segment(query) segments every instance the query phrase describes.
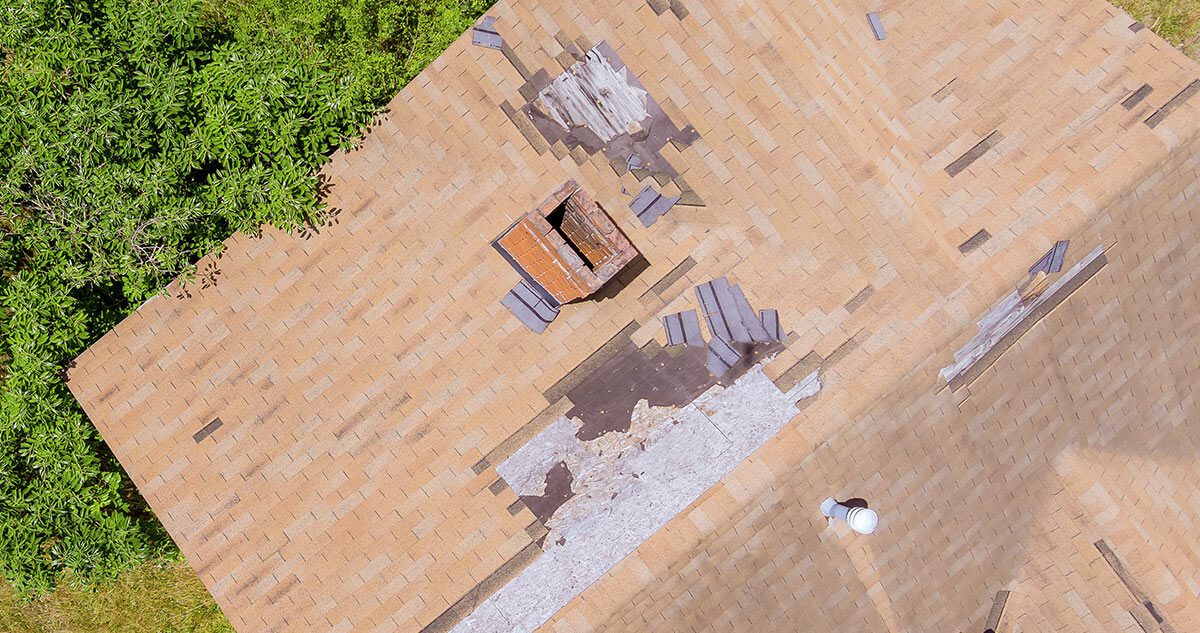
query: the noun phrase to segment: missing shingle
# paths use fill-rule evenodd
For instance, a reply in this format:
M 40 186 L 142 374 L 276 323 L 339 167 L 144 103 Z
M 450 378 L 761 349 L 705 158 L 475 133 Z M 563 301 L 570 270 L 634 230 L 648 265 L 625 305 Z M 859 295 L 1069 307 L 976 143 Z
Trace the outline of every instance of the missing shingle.
M 581 383 L 596 369 L 613 357 L 632 344 L 631 336 L 640 326 L 637 321 L 631 321 L 603 345 L 549 388 L 543 394 L 548 402 L 556 402 Z
M 193 435 L 193 439 L 197 444 L 209 436 L 223 425 L 222 421 L 219 417 L 214 419 Z
M 987 332 L 983 330 L 985 321 L 997 322 L 995 313 L 991 313 L 981 321 L 981 332 L 955 354 L 955 363 L 941 370 L 941 374 L 948 382 L 952 392 L 968 386 L 985 372 L 1028 331 L 1044 317 L 1061 304 L 1108 263 L 1102 246 L 1095 249 L 1055 282 L 1051 287 L 1039 295 L 1030 309 L 1021 314 L 1016 321 L 1004 320 L 1003 328 L 988 327 Z M 1001 314 L 1014 314 L 1010 311 Z
M 970 253 L 980 247 L 992 237 L 990 233 L 985 229 L 981 229 L 969 239 L 959 245 L 958 249 L 964 254 Z
M 689 255 L 662 278 L 641 295 L 638 299 L 645 299 L 648 295 L 653 294 L 661 297 L 670 287 L 683 278 L 696 265 L 696 261 Z
M 864 289 L 859 292 L 844 305 L 848 313 L 852 314 L 864 304 L 874 294 L 875 290 L 871 284 L 868 284 Z
M 1141 586 L 1132 576 L 1122 561 L 1105 540 L 1095 541 L 1094 545 L 1102 557 L 1129 592 L 1146 611 L 1142 612 L 1130 611 L 1140 626 L 1147 631 L 1158 630 L 1168 633 L 1173 633 L 1174 629 L 1166 620 Z
M 647 4 L 653 9 L 656 14 L 661 16 L 670 9 L 670 4 L 668 0 L 646 0 Z
M 671 11 L 675 14 L 676 18 L 681 20 L 687 17 L 689 13 L 680 0 L 670 0 L 669 2 Z
M 878 12 L 867 13 L 868 21 L 874 36 L 877 41 L 881 41 L 887 38 L 884 26 Z
M 1134 21 L 1129 27 L 1130 31 L 1134 32 L 1138 32 L 1145 28 L 1145 25 L 1139 21 Z
M 1144 84 L 1129 95 L 1126 99 L 1121 102 L 1123 107 L 1127 110 L 1131 110 L 1149 95 L 1154 90 L 1150 84 Z
M 1193 81 L 1173 97 L 1153 114 L 1145 120 L 1146 125 L 1153 129 L 1159 125 L 1163 120 L 1192 96 L 1200 91 L 1200 79 Z
M 440 615 L 420 630 L 420 633 L 444 633 L 452 629 L 472 612 L 476 607 L 515 577 L 541 555 L 543 549 L 534 541 L 528 545 L 471 589 Z M 534 524 L 540 526 L 540 522 Z
M 945 168 L 946 173 L 953 177 L 965 170 L 991 148 L 995 146 L 1003 139 L 1003 135 L 998 130 L 990 133 L 969 150 Z

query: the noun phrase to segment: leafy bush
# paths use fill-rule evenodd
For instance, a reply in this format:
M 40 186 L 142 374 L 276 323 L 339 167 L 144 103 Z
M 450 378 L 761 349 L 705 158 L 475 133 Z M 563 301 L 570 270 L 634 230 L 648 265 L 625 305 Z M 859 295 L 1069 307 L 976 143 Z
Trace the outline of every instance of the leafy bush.
M 267 35 L 299 54 L 304 54 L 313 47 L 335 67 L 344 69 L 350 80 L 349 92 L 369 101 L 386 101 L 433 60 L 491 5 L 492 0 L 231 0 L 213 4 L 212 10 L 222 15 L 241 39 Z
M 139 559 L 174 552 L 174 548 L 64 384 L 64 368 L 96 338 L 235 231 L 255 232 L 265 223 L 291 230 L 323 220 L 316 171 L 334 148 L 347 144 L 384 102 L 486 8 L 486 2 L 445 0 L 250 0 L 208 5 L 198 0 L 8 0 L 0 20 L 0 332 L 0 573 L 24 593 L 47 591 L 65 569 L 84 584 L 109 578 Z

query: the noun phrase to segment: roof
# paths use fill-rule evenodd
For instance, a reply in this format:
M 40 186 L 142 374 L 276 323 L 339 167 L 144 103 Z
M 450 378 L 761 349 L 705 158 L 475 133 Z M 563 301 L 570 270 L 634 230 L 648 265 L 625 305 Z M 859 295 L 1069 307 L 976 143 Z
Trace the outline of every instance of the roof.
M 550 619 L 550 630 L 759 629 L 783 618 L 847 630 L 965 630 L 982 625 L 1000 588 L 1014 592 L 1007 614 L 1027 630 L 1135 630 L 1140 612 L 1129 578 L 1180 632 L 1200 623 L 1192 572 L 1200 563 L 1185 527 L 1198 519 L 1194 382 L 1197 291 L 1188 267 L 1195 257 L 1198 100 L 1171 100 L 1200 75 L 1198 66 L 1102 0 L 898 2 L 879 9 L 887 38 L 877 42 L 859 2 L 605 0 L 582 3 L 500 2 L 492 11 L 504 50 L 472 45 L 467 33 L 398 95 L 358 150 L 335 155 L 327 169 L 337 221 L 311 235 L 234 236 L 215 263 L 221 277 L 149 301 L 79 357 L 69 387 L 238 630 L 496 630 L 515 616 L 511 601 L 534 600 L 517 630 Z M 688 359 L 663 349 L 662 317 L 697 308 L 693 287 L 726 276 L 754 306 L 776 310 L 787 338 L 729 385 L 687 384 L 689 403 L 662 398 L 633 408 L 627 426 L 571 435 L 572 393 L 629 395 L 613 358 L 664 368 Z M 490 242 L 571 178 L 582 184 L 647 262 L 621 273 L 592 299 L 571 304 L 538 336 L 499 304 L 520 278 Z M 937 374 L 978 331 L 976 321 L 1058 241 L 1070 239 L 1066 268 L 1099 245 L 1108 261 L 963 390 L 947 387 Z M 612 50 L 649 97 L 650 132 L 597 145 L 588 135 L 558 135 L 530 104 L 537 88 L 593 50 Z M 854 537 L 813 513 L 822 498 L 868 498 L 882 522 L 872 537 Z M 626 208 L 647 183 L 681 201 L 647 228 Z M 614 542 L 602 563 L 569 558 L 590 528 Z M 676 479 L 672 494 L 633 480 L 631 472 Z M 1093 543 L 1103 540 L 1126 564 L 1121 576 Z M 616 527 L 602 522 L 606 510 L 636 513 Z M 537 570 L 579 572 L 556 585 Z M 626 152 L 637 153 L 650 166 L 630 172 Z

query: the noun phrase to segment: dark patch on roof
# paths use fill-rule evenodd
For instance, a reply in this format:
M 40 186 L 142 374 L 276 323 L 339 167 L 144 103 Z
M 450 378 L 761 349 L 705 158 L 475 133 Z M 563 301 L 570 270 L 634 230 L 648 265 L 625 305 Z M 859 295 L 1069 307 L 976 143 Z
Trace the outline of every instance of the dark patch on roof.
M 430 623 L 421 629 L 419 633 L 444 633 L 450 630 L 474 610 L 478 605 L 497 591 L 540 556 L 542 549 L 537 543 L 532 542 L 467 592 Z
M 545 477 L 545 488 L 541 496 L 521 496 L 520 499 L 544 525 L 563 504 L 575 495 L 571 487 L 574 479 L 565 461 L 560 461 L 549 470 Z
M 979 248 L 988 240 L 993 236 L 985 229 L 981 229 L 969 239 L 959 245 L 958 249 L 964 254 L 971 252 Z
M 662 278 L 641 295 L 640 299 L 645 299 L 647 295 L 652 293 L 661 297 L 670 287 L 683 278 L 697 263 L 690 255 L 678 264 Z
M 1173 97 L 1153 114 L 1145 120 L 1146 125 L 1153 129 L 1159 125 L 1163 120 L 1192 96 L 1200 91 L 1200 79 L 1193 81 Z
M 214 432 L 224 424 L 218 416 L 208 423 L 193 435 L 194 442 L 198 443 L 210 436 Z
M 941 102 L 955 91 L 958 85 L 959 80 L 956 76 L 932 95 L 934 100 L 938 102 Z
M 1131 110 L 1154 90 L 1150 84 L 1144 84 L 1129 95 L 1126 99 L 1122 101 L 1122 106 L 1127 110 Z
M 860 291 L 845 304 L 845 307 L 848 313 L 852 314 L 863 305 L 875 292 L 873 285 L 869 284 Z
M 953 177 L 965 170 L 985 153 L 990 149 L 996 145 L 1003 139 L 1003 135 L 998 131 L 993 131 L 982 139 L 977 144 L 945 168 L 946 173 Z

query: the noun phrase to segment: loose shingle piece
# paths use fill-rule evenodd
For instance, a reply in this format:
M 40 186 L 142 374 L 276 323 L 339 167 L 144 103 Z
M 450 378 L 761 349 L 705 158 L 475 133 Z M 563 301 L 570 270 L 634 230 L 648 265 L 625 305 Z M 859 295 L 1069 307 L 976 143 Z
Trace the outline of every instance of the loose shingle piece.
M 506 307 L 525 325 L 534 332 L 540 335 L 559 314 L 559 308 L 553 305 L 526 280 L 522 281 L 500 301 Z
M 685 344 L 690 346 L 701 347 L 706 345 L 700 330 L 698 317 L 695 310 L 689 310 L 684 312 L 673 314 L 663 317 L 663 322 L 667 335 L 668 346 Z
M 779 322 L 778 311 L 774 309 L 764 309 L 760 311 L 760 320 L 764 328 L 772 341 L 783 341 L 783 333 Z
M 1029 269 L 1029 275 L 1036 275 L 1040 270 L 1048 274 L 1061 271 L 1064 261 L 1069 241 L 1058 241 L 1052 249 L 1051 249 Z
M 729 342 L 719 338 L 713 338 L 710 342 L 708 348 L 709 352 L 708 356 L 707 367 L 710 373 L 719 378 L 723 376 L 746 355 Z
M 663 215 L 681 199 L 677 196 L 671 197 L 663 196 L 648 185 L 631 201 L 630 206 L 644 227 L 650 227 Z
M 770 338 L 759 317 L 738 285 L 730 285 L 727 279 L 722 277 L 697 287 L 696 292 L 710 330 L 713 336 L 730 342 L 743 343 L 753 343 L 768 342 Z
M 503 40 L 494 26 L 496 17 L 491 16 L 485 16 L 480 21 L 472 30 L 472 43 L 476 45 L 499 50 L 503 48 Z
M 880 41 L 886 39 L 886 34 L 885 29 L 878 12 L 872 12 L 867 15 L 868 20 L 876 41 Z
M 738 284 L 730 284 L 723 276 L 696 287 L 695 291 L 712 338 L 709 344 L 709 371 L 719 378 L 741 359 L 752 352 L 758 344 L 777 342 L 783 340 L 783 333 L 778 318 L 778 312 L 772 308 L 757 313 Z

